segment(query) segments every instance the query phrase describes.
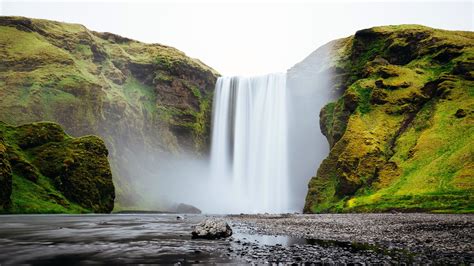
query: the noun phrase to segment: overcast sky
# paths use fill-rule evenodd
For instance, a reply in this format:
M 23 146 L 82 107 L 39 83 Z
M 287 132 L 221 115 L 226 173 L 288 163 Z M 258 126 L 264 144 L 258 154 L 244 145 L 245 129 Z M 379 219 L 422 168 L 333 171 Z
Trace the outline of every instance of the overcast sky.
M 342 1 L 312 2 L 281 1 L 274 3 L 267 1 L 247 1 L 243 2 L 227 1 L 106 1 L 97 2 L 89 0 L 72 2 L 68 1 L 10 1 L 0 0 L 0 15 L 15 15 L 56 20 L 83 24 L 90 29 L 98 31 L 107 31 L 148 43 L 160 43 L 176 47 L 192 57 L 198 58 L 224 75 L 251 75 L 271 72 L 284 71 L 303 59 L 318 47 L 334 39 L 351 35 L 357 30 L 377 25 L 398 24 L 421 24 L 438 28 L 474 31 L 474 6 L 472 1 L 456 2 L 457 1 L 431 2 L 426 1 L 354 2 Z

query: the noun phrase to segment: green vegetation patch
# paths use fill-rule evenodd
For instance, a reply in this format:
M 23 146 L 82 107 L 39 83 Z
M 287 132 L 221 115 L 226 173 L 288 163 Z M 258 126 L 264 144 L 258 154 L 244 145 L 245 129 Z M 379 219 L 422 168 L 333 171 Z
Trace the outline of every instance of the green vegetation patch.
M 28 124 L 15 127 L 0 122 L 0 136 L 4 143 L 2 155 L 6 155 L 10 167 L 11 179 L 10 183 L 11 189 L 10 202 L 4 206 L 3 213 L 74 213 L 97 212 L 109 212 L 113 209 L 114 193 L 111 173 L 107 158 L 107 150 L 102 140 L 94 136 L 89 136 L 78 138 L 73 138 L 65 134 L 61 127 L 54 123 L 45 122 Z
M 472 213 L 474 209 L 474 139 L 474 100 L 473 93 L 474 83 L 471 71 L 474 56 L 473 33 L 438 30 L 414 25 L 378 27 L 361 31 L 352 39 L 352 45 L 340 46 L 350 52 L 337 52 L 345 56 L 336 59 L 340 68 L 345 70 L 348 77 L 346 89 L 338 101 L 324 107 L 321 114 L 322 129 L 332 147 L 328 157 L 321 165 L 317 176 L 310 181 L 305 212 L 359 212 L 414 211 Z M 340 99 L 344 99 L 344 108 L 350 111 L 347 118 L 335 116 Z M 341 136 L 334 129 L 335 123 L 345 123 L 345 133 Z M 326 184 L 337 184 L 336 189 Z

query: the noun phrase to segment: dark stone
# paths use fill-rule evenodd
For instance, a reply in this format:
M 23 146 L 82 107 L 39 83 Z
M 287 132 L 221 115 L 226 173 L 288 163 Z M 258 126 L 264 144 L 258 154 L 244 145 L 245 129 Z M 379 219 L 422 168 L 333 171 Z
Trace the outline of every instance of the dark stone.
M 384 88 L 385 86 L 383 80 L 376 80 L 375 83 L 376 87 L 379 88 Z
M 384 104 L 388 102 L 386 99 L 388 97 L 387 93 L 382 90 L 377 88 L 378 89 L 374 89 L 371 95 L 371 99 L 370 100 L 372 104 L 380 104 L 378 105 Z
M 406 32 L 402 32 L 397 34 L 396 38 L 404 39 L 404 42 L 395 43 L 390 46 L 387 50 L 387 57 L 391 64 L 400 65 L 405 65 L 418 57 L 420 52 L 421 42 L 425 40 L 431 35 L 429 33 L 421 31 L 408 31 Z
M 463 53 L 461 52 L 460 52 L 459 48 L 453 47 L 449 47 L 439 53 L 434 57 L 434 59 L 441 63 L 446 63 L 457 57 Z
M 455 117 L 460 118 L 462 118 L 466 116 L 467 115 L 465 110 L 463 109 L 458 109 L 455 114 Z
M 400 86 L 402 88 L 407 88 L 411 86 L 411 84 L 412 83 L 408 82 L 405 81 L 401 83 Z
M 473 76 L 474 70 L 474 61 L 471 57 L 471 61 L 466 61 L 468 62 L 462 61 L 457 62 L 454 68 L 453 69 L 453 74 L 462 76 L 464 78 L 467 80 L 474 80 L 474 74 Z
M 404 45 L 398 44 L 389 47 L 388 52 L 391 56 L 390 57 L 390 63 L 397 65 L 405 65 L 409 63 L 411 61 L 417 57 L 414 54 L 416 50 L 415 46 L 411 44 Z
M 177 206 L 176 211 L 178 213 L 182 213 L 197 214 L 201 214 L 201 210 L 197 208 L 194 206 L 182 203 Z
M 346 91 L 346 92 L 343 97 L 344 97 L 344 105 L 345 109 L 350 111 L 351 113 L 354 112 L 357 107 L 359 99 L 358 95 L 352 92 Z

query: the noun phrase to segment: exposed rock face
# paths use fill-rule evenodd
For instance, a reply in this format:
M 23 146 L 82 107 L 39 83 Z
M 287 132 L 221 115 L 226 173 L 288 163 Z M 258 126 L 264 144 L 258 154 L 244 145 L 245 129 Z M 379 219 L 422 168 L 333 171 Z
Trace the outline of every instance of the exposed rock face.
M 341 96 L 334 102 L 327 104 L 320 112 L 320 126 L 331 147 L 330 153 L 320 166 L 315 177 L 310 180 L 304 212 L 385 211 L 394 210 L 409 211 L 418 210 L 460 212 L 473 212 L 474 172 L 473 127 L 474 97 L 472 76 L 474 69 L 467 67 L 474 63 L 474 33 L 438 30 L 414 25 L 397 26 L 379 27 L 358 31 L 355 36 L 340 40 L 331 63 L 336 67 L 339 80 L 333 84 L 332 91 Z
M 145 44 L 109 33 L 93 32 L 81 25 L 18 17 L 0 17 L 0 120 L 15 125 L 46 120 L 57 122 L 72 136 L 95 134 L 103 138 L 109 150 L 114 179 L 117 189 L 119 207 L 142 207 L 141 189 L 136 186 L 144 176 L 142 172 L 143 158 L 159 162 L 161 156 L 179 155 L 186 151 L 198 155 L 205 154 L 208 150 L 212 94 L 217 76 L 216 72 L 199 61 L 188 57 L 183 53 L 171 47 L 158 44 Z M 153 163 L 158 169 L 160 163 Z
M 230 237 L 232 234 L 232 230 L 228 223 L 221 219 L 206 219 L 194 227 L 192 233 L 193 238 L 216 239 Z
M 103 141 L 95 136 L 88 136 L 77 138 L 73 138 L 65 134 L 59 125 L 47 122 L 27 124 L 15 127 L 0 122 L 0 156 L 1 186 L 0 197 L 4 212 L 21 213 L 48 213 L 91 212 L 108 213 L 113 210 L 115 194 L 111 171 L 107 158 L 108 152 Z

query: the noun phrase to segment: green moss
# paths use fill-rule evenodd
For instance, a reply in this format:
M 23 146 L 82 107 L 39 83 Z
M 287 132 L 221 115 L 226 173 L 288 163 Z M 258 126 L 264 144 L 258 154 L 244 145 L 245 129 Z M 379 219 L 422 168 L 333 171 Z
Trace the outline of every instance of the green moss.
M 161 72 L 157 72 L 153 81 L 153 83 L 164 83 L 169 84 L 174 80 L 173 77 L 167 74 Z
M 372 91 L 372 89 L 367 87 L 362 87 L 358 84 L 355 85 L 356 92 L 357 92 L 359 97 L 358 108 L 357 110 L 362 114 L 366 114 L 366 113 L 370 112 L 371 106 L 370 102 L 370 98 Z
M 4 138 L 3 130 L 0 130 L 0 213 L 5 211 L 10 208 L 11 204 L 12 182 L 12 169 L 9 160 L 8 152 L 6 144 Z
M 373 212 L 394 210 L 466 213 L 473 213 L 474 168 L 473 117 L 474 99 L 472 95 L 473 82 L 468 69 L 458 67 L 471 64 L 473 54 L 472 33 L 445 31 L 411 25 L 398 26 L 380 27 L 365 30 L 353 38 L 353 44 L 342 47 L 351 47 L 349 52 L 338 52 L 347 56 L 339 58 L 339 67 L 346 70 L 349 77 L 347 87 L 339 102 L 343 99 L 345 108 L 356 111 L 350 113 L 348 118 L 336 116 L 337 104 L 328 105 L 323 110 L 322 129 L 333 147 L 327 159 L 323 161 L 316 177 L 310 182 L 305 212 Z M 345 135 L 338 137 L 334 128 L 335 123 L 344 123 Z M 463 118 L 454 116 L 458 109 L 469 110 Z M 336 189 L 326 184 L 337 184 Z
M 10 198 L 11 202 L 7 208 L 3 208 L 3 212 L 12 213 L 73 213 L 96 212 L 109 212 L 113 209 L 114 190 L 110 168 L 107 159 L 107 150 L 102 140 L 94 136 L 75 138 L 66 135 L 59 125 L 47 122 L 27 124 L 16 127 L 10 126 L 0 122 L 0 135 L 5 144 L 2 149 L 2 155 L 6 152 L 8 156 L 2 158 L 7 158 L 13 172 L 11 185 L 12 190 Z
M 83 44 L 77 44 L 75 48 L 75 53 L 79 54 L 82 57 L 87 58 L 91 58 L 93 56 L 93 52 L 91 50 L 90 46 Z
M 435 100 L 431 100 L 425 104 L 424 105 L 422 109 L 418 112 L 413 122 L 413 127 L 415 131 L 419 132 L 424 130 L 428 128 L 432 125 L 432 120 L 435 110 L 436 105 L 435 104 Z
M 360 78 L 358 76 L 367 63 L 372 60 L 378 55 L 384 55 L 381 52 L 386 44 L 386 40 L 382 38 L 379 38 L 374 41 L 371 41 L 367 46 L 364 42 L 364 48 L 362 53 L 356 57 L 355 56 L 351 65 L 352 68 L 351 73 L 360 73 L 350 76 L 349 82 L 350 84 Z
M 39 180 L 36 183 L 17 175 L 13 175 L 13 180 L 12 207 L 6 211 L 9 213 L 28 214 L 43 213 L 87 213 L 91 211 L 73 203 L 68 200 L 60 193 L 57 191 L 52 183 L 48 178 L 41 176 Z
M 328 180 L 324 180 L 313 178 L 310 182 L 310 186 L 316 190 L 315 193 L 319 193 L 318 197 L 319 201 L 311 206 L 311 212 L 316 213 L 324 212 L 336 206 L 332 204 L 336 190 L 337 184 L 337 180 L 334 175 L 334 177 Z M 320 193 L 322 191 L 323 193 Z
M 201 99 L 199 112 L 196 115 L 196 121 L 193 126 L 194 137 L 196 145 L 196 149 L 201 151 L 205 149 L 208 145 L 209 137 L 210 125 L 211 103 L 211 95 L 208 95 L 205 99 Z
M 35 62 L 42 64 L 58 62 L 58 63 L 71 61 L 71 57 L 63 50 L 49 43 L 43 41 L 41 36 L 38 34 L 19 30 L 15 28 L 6 26 L 0 26 L 0 42 L 7 44 L 5 52 L 7 53 L 9 61 L 12 62 L 21 63 L 20 60 L 26 60 L 32 63 L 35 59 L 48 60 L 45 62 Z M 15 36 L 15 38 L 10 38 L 11 36 Z
M 150 114 L 156 113 L 156 96 L 155 89 L 140 82 L 134 78 L 130 78 L 126 80 L 126 81 L 123 87 L 123 94 L 125 99 L 127 103 L 131 104 L 133 107 L 138 109 L 142 107 Z
M 174 57 L 164 54 L 165 55 L 160 55 L 156 56 L 155 60 L 155 64 L 162 68 L 167 69 L 173 69 L 175 66 L 179 61 L 174 59 Z
M 1 63 L 0 69 L 0 120 L 16 125 L 40 121 L 53 121 L 59 123 L 70 135 L 77 136 L 96 134 L 102 136 L 112 153 L 110 157 L 116 174 L 116 183 L 123 186 L 116 191 L 125 194 L 118 199 L 131 198 L 142 192 L 130 181 L 134 179 L 123 165 L 127 164 L 129 147 L 155 152 L 178 152 L 185 150 L 200 154 L 205 153 L 208 147 L 209 129 L 212 93 L 218 73 L 198 60 L 189 57 L 177 49 L 159 44 L 147 44 L 124 38 L 114 34 L 93 32 L 81 25 L 18 17 L 1 17 L 0 36 Z M 124 140 L 123 136 L 130 136 Z

